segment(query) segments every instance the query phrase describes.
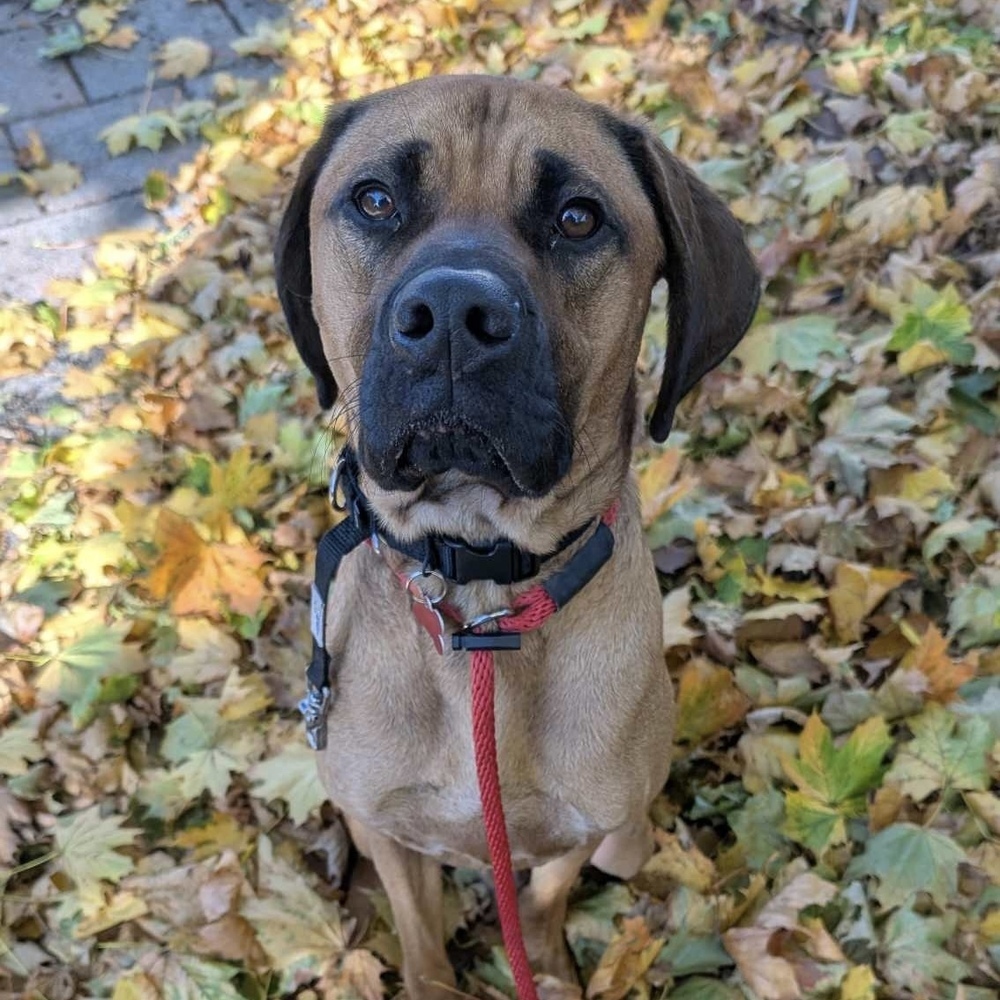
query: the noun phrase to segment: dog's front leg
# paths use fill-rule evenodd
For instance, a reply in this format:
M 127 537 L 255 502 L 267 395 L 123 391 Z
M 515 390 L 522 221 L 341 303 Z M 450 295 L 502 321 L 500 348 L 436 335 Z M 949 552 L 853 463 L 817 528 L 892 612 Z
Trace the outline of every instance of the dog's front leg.
M 440 864 L 431 858 L 411 850 L 348 816 L 348 826 L 357 848 L 372 861 L 388 896 L 403 955 L 403 978 L 409 1000 L 453 1000 L 460 995 L 455 987 L 455 977 L 445 950 L 442 876 Z
M 567 983 L 576 984 L 578 980 L 576 969 L 565 940 L 564 931 L 569 895 L 583 865 L 594 848 L 590 845 L 578 849 L 532 870 L 530 880 L 521 892 L 519 899 L 519 908 L 526 949 L 534 973 L 553 976 Z

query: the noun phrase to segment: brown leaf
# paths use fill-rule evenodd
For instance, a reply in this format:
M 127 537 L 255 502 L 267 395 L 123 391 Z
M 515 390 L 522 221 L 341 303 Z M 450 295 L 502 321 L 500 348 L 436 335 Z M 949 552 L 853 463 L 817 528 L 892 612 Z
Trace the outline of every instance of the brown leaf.
M 948 642 L 934 624 L 930 624 L 920 639 L 918 644 L 903 657 L 899 665 L 902 670 L 915 669 L 924 674 L 928 681 L 927 698 L 945 704 L 955 699 L 959 688 L 976 674 L 975 657 L 971 655 L 958 662 L 947 655 Z

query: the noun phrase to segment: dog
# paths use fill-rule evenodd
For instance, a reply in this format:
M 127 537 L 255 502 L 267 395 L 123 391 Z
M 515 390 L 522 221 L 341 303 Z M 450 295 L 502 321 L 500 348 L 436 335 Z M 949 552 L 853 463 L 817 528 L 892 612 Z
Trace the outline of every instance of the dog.
M 629 468 L 637 415 L 636 361 L 653 285 L 667 279 L 669 331 L 664 370 L 648 430 L 657 442 L 667 437 L 678 402 L 741 340 L 756 310 L 760 278 L 738 223 L 719 199 L 642 125 L 564 91 L 518 80 L 472 76 L 430 78 L 335 106 L 302 164 L 275 242 L 276 283 L 288 326 L 326 409 L 340 399 L 357 463 L 357 484 L 378 527 L 374 540 L 345 557 L 329 595 L 324 644 L 335 671 L 335 695 L 322 707 L 331 738 L 318 757 L 320 775 L 360 851 L 374 862 L 391 904 L 402 950 L 404 986 L 413 1000 L 453 997 L 455 978 L 445 951 L 440 865 L 489 863 L 471 744 L 469 654 L 438 649 L 413 615 L 405 582 L 427 571 L 408 551 L 430 538 L 456 540 L 478 553 L 502 541 L 518 552 L 547 557 L 531 580 L 443 582 L 453 614 L 466 621 L 499 608 L 560 567 L 584 541 L 579 531 L 612 507 L 617 511 L 612 555 L 577 596 L 513 651 L 498 654 L 496 704 L 498 758 L 514 868 L 531 870 L 518 898 L 524 939 L 534 972 L 576 981 L 563 930 L 568 894 L 586 861 L 622 879 L 634 875 L 653 849 L 647 809 L 669 775 L 675 704 L 662 650 L 660 593 Z M 417 592 L 418 603 L 430 608 L 436 598 Z

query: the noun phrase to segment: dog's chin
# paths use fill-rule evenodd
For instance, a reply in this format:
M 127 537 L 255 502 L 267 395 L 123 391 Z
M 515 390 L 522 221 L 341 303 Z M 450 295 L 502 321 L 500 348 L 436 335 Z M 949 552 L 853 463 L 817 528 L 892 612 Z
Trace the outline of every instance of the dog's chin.
M 381 455 L 373 454 L 362 445 L 359 456 L 366 471 L 381 488 L 390 491 L 412 492 L 420 489 L 423 498 L 442 499 L 452 486 L 476 484 L 493 489 L 506 499 L 543 496 L 551 490 L 568 469 L 568 448 L 565 461 L 555 447 L 551 460 L 524 460 L 514 456 L 511 447 L 465 420 L 450 420 L 446 422 L 425 422 L 410 427 Z

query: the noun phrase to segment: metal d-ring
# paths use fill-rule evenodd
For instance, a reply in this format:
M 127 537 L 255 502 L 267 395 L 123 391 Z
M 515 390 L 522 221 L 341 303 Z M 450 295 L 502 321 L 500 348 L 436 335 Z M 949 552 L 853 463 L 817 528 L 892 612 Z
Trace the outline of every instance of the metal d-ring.
M 406 581 L 406 589 L 413 599 L 433 607 L 441 602 L 447 594 L 448 585 L 443 575 L 438 571 L 419 568 L 408 574 Z M 440 593 L 436 595 L 429 594 L 421 587 L 417 585 L 417 580 L 434 579 L 440 586 Z
M 463 623 L 461 627 L 461 631 L 471 631 L 484 625 L 512 616 L 515 612 L 510 608 L 504 608 L 481 614 Z
M 329 500 L 333 508 L 339 512 L 346 512 L 347 508 L 346 503 L 346 497 L 343 502 L 338 500 L 338 489 L 341 477 L 346 466 L 346 459 L 342 454 L 338 458 L 331 476 L 329 486 Z

